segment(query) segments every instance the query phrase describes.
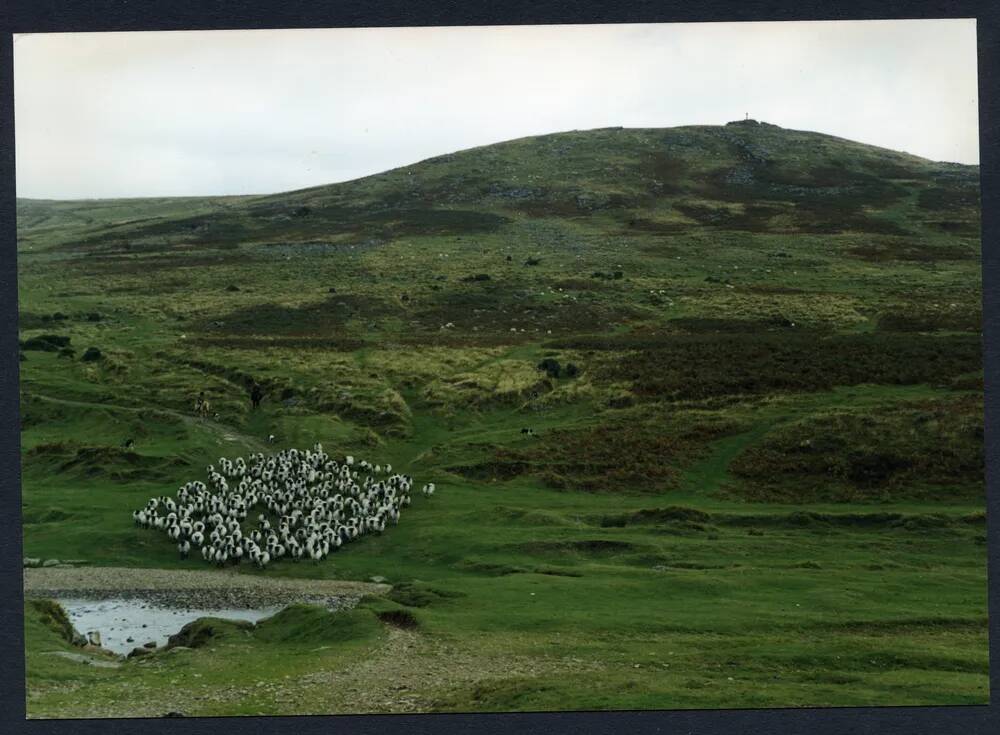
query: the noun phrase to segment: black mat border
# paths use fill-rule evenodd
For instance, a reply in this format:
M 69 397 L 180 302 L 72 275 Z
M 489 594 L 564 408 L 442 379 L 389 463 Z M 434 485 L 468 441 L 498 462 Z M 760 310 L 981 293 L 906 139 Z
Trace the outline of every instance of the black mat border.
M 983 735 L 1000 732 L 1000 582 L 1000 494 L 1000 410 L 997 380 L 1000 367 L 1000 254 L 996 248 L 1000 227 L 998 207 L 998 113 L 1000 25 L 1000 3 L 985 0 L 866 2 L 856 0 L 777 2 L 591 2 L 435 2 L 431 0 L 323 2 L 260 0 L 221 2 L 217 0 L 12 0 L 0 5 L 0 315 L 0 524 L 0 733 L 184 733 L 191 735 L 238 730 L 241 734 L 297 731 L 300 735 L 319 733 L 546 733 L 641 733 L 871 735 Z M 90 31 L 395 26 L 865 19 L 975 17 L 978 21 L 981 161 L 983 204 L 984 352 L 986 372 L 986 428 L 988 529 L 991 686 L 994 703 L 990 706 L 655 711 L 598 713 L 577 712 L 457 715 L 363 715 L 276 717 L 25 721 L 19 468 L 17 325 L 12 33 Z

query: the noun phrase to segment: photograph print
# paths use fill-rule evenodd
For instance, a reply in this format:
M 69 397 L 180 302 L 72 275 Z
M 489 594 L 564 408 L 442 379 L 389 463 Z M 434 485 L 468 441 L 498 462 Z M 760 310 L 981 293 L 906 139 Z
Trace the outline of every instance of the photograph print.
M 926 20 L 38 33 L 14 35 L 21 504 L 27 718 L 39 719 L 955 705 L 989 704 L 980 190 L 976 20 Z

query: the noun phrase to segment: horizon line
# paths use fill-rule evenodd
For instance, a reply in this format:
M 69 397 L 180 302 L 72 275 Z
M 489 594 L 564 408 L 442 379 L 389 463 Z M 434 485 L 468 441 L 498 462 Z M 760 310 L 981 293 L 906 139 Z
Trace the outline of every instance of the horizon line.
M 980 168 L 981 163 L 966 163 L 955 161 L 935 160 L 906 151 L 889 148 L 824 132 L 783 127 L 769 122 L 748 117 L 719 124 L 691 124 L 657 127 L 604 126 L 595 128 L 568 129 L 495 141 L 491 143 L 438 153 L 432 156 L 353 178 L 325 182 L 297 188 L 265 192 L 247 193 L 183 194 L 168 195 L 144 194 L 103 197 L 84 196 L 72 197 L 25 196 L 15 195 L 15 201 L 66 202 L 98 202 L 161 199 L 211 199 L 267 197 L 294 193 L 355 182 L 414 166 L 446 156 L 534 138 L 580 132 L 594 132 L 612 130 L 664 130 L 699 127 L 706 128 L 721 128 L 733 124 L 753 122 L 792 131 L 820 135 L 912 157 L 937 164 Z

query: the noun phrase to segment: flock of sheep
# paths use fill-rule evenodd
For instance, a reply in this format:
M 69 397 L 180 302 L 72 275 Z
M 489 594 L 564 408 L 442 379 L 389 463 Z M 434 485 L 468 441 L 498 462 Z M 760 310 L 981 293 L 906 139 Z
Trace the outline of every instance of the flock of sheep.
M 240 456 L 233 461 L 223 458 L 207 468 L 208 484 L 196 480 L 181 487 L 176 497 L 162 496 L 150 499 L 144 508 L 132 513 L 136 526 L 166 531 L 184 559 L 196 548 L 205 561 L 219 565 L 238 564 L 245 559 L 261 568 L 281 558 L 321 560 L 342 545 L 369 533 L 381 533 L 388 523 L 398 524 L 401 509 L 410 505 L 411 476 L 392 472 L 391 465 L 376 465 L 348 456 L 337 462 L 324 452 L 320 443 L 311 450 L 286 449 L 274 455 L 252 454 L 247 462 Z M 278 520 L 273 527 L 266 513 L 258 514 L 254 529 L 247 531 L 244 522 L 259 505 Z M 434 494 L 434 484 L 423 485 L 422 493 L 428 497 Z

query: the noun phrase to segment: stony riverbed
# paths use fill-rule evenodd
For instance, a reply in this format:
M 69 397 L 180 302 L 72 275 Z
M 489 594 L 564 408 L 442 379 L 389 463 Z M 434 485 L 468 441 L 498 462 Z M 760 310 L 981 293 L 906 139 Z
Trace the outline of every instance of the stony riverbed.
M 268 606 L 253 608 L 208 608 L 167 606 L 139 599 L 106 599 L 100 600 L 55 598 L 66 611 L 75 629 L 85 635 L 100 633 L 100 646 L 114 653 L 126 655 L 137 647 L 155 648 L 166 644 L 170 636 L 176 633 L 186 624 L 203 617 L 211 617 L 254 622 L 274 614 L 280 610 L 281 606 Z

